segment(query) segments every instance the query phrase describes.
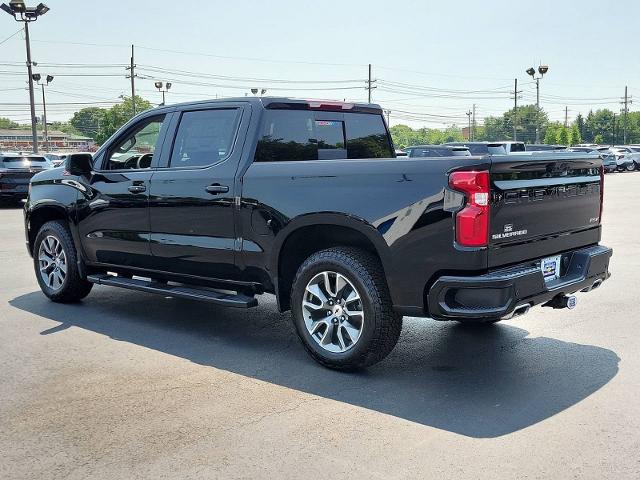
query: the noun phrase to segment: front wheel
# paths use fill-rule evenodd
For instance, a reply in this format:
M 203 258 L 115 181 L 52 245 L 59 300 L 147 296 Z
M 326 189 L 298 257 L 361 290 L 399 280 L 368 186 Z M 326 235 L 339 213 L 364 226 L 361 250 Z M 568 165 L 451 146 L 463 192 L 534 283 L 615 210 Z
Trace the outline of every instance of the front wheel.
M 636 170 L 636 165 L 634 161 L 626 166 L 626 170 L 630 172 Z
M 37 279 L 41 289 L 46 296 L 54 302 L 65 303 L 78 301 L 87 296 L 91 291 L 93 284 L 82 278 L 78 270 L 76 249 L 66 224 L 59 221 L 52 221 L 44 224 L 39 231 L 34 242 L 34 266 Z
M 394 312 L 382 267 L 378 259 L 370 253 L 356 248 L 332 248 L 312 254 L 299 268 L 292 289 L 291 300 L 293 320 L 297 333 L 309 354 L 321 364 L 329 368 L 346 370 L 369 366 L 381 361 L 390 353 L 396 344 L 402 328 L 402 316 Z

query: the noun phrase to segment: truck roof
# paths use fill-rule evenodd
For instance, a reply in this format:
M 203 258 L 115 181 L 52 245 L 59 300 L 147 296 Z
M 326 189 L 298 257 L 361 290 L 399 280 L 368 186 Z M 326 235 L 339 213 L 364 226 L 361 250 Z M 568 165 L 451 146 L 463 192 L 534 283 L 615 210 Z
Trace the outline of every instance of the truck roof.
M 236 97 L 185 102 L 168 105 L 160 108 L 175 108 L 182 109 L 186 107 L 215 103 L 240 102 L 247 102 L 260 107 L 268 109 L 314 110 L 320 110 L 352 112 L 382 114 L 382 109 L 379 104 L 359 103 L 341 101 L 317 99 L 300 99 L 285 97 L 266 97 L 246 96 L 244 97 Z

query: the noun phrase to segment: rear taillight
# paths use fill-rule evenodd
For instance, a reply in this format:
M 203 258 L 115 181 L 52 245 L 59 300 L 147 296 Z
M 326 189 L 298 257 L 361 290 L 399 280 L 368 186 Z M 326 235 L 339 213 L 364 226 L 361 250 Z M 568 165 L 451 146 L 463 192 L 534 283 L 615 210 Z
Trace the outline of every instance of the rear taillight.
M 462 246 L 473 247 L 483 247 L 488 245 L 489 223 L 489 171 L 459 171 L 449 174 L 449 185 L 452 189 L 464 193 L 466 198 L 465 207 L 456 213 L 455 234 L 457 243 Z

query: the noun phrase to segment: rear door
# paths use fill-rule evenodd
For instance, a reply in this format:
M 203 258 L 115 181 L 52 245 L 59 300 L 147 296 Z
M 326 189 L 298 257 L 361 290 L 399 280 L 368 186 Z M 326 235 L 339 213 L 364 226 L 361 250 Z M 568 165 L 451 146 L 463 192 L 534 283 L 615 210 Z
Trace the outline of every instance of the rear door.
M 156 269 L 177 274 L 218 279 L 232 279 L 236 277 L 235 260 L 235 251 L 238 247 L 235 230 L 235 218 L 236 198 L 240 187 L 235 183 L 236 174 L 251 113 L 251 108 L 248 103 L 229 102 L 212 104 L 176 113 L 179 117 L 167 161 L 154 175 L 151 187 L 150 206 L 151 249 Z
M 519 154 L 491 157 L 491 171 L 492 195 L 489 242 L 489 266 L 498 266 L 534 258 L 538 258 L 596 243 L 600 240 L 601 182 L 601 159 L 596 155 L 574 152 Z

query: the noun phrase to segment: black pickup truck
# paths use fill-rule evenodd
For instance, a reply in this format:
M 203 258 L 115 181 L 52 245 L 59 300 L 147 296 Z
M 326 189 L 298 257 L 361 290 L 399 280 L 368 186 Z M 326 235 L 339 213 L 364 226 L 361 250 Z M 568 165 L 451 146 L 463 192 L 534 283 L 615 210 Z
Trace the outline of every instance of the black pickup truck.
M 271 98 L 243 98 L 166 106 L 144 112 L 127 123 L 93 155 L 71 155 L 64 166 L 34 176 L 25 208 L 26 239 L 41 290 L 53 301 L 70 302 L 85 298 L 95 283 L 242 308 L 256 307 L 258 294 L 274 293 L 281 311 L 290 310 L 297 333 L 311 356 L 325 366 L 342 369 L 371 365 L 388 355 L 398 340 L 404 315 L 486 324 L 519 315 L 538 304 L 559 308 L 575 306 L 574 292 L 595 289 L 607 278 L 611 249 L 600 246 L 603 185 L 602 161 L 596 156 L 577 152 L 542 154 L 424 158 L 397 158 L 381 110 L 378 105 Z

